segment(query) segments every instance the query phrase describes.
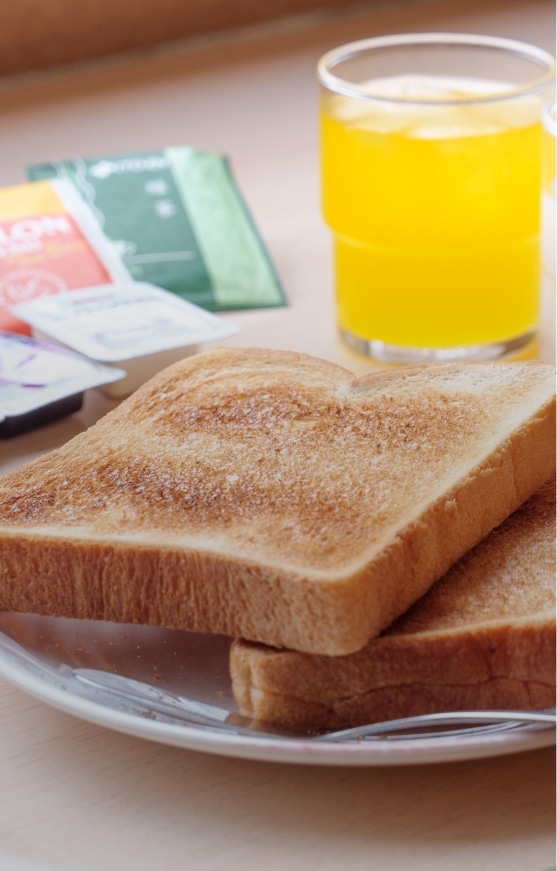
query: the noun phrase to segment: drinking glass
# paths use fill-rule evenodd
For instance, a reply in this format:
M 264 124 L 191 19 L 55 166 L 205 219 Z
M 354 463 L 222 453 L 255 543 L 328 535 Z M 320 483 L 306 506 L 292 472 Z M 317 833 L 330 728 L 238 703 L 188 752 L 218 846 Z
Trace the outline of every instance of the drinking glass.
M 555 101 L 549 101 L 544 108 L 542 117 L 543 125 L 542 199 L 542 259 L 545 273 L 552 281 L 554 286 L 556 275 L 556 143 L 557 129 L 556 106 Z
M 464 34 L 421 33 L 377 37 L 345 45 L 328 52 L 319 62 L 323 217 L 333 233 L 337 316 L 340 335 L 349 346 L 383 363 L 402 363 L 492 359 L 521 355 L 535 345 L 540 309 L 540 222 L 542 131 L 542 107 L 554 80 L 554 58 L 543 49 L 513 40 Z

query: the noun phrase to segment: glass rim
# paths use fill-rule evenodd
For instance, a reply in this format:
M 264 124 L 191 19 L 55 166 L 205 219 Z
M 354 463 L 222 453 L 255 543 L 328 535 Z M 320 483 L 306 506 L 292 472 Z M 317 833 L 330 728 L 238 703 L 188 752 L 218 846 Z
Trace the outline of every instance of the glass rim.
M 420 33 L 394 34 L 368 38 L 344 44 L 329 51 L 320 58 L 317 65 L 317 74 L 319 82 L 330 91 L 353 98 L 391 103 L 407 103 L 428 105 L 475 103 L 486 103 L 517 98 L 545 91 L 555 82 L 555 60 L 549 52 L 537 46 L 517 40 L 500 37 L 462 33 L 424 32 Z M 349 82 L 331 72 L 330 68 L 370 50 L 424 45 L 439 46 L 457 46 L 495 50 L 531 61 L 543 69 L 543 73 L 523 84 L 519 84 L 503 91 L 495 91 L 488 94 L 459 97 L 423 97 L 373 94 L 354 83 Z

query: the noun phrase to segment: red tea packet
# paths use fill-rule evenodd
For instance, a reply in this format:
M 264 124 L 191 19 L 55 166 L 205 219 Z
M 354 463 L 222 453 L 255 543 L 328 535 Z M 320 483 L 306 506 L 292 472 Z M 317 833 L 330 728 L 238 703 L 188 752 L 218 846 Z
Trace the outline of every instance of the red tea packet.
M 11 312 L 12 307 L 34 298 L 91 286 L 112 284 L 130 279 L 128 271 L 114 250 L 112 244 L 104 235 L 90 208 L 79 196 L 70 182 L 62 179 L 39 181 L 0 190 L 0 330 L 30 334 L 30 327 Z

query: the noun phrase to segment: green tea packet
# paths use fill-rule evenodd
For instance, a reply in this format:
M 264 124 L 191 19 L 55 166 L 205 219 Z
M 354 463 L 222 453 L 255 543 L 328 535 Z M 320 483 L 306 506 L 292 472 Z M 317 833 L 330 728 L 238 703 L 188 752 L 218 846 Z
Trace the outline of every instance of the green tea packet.
M 278 277 L 259 234 L 232 175 L 229 161 L 223 156 L 189 147 L 171 147 L 161 150 L 52 161 L 27 167 L 28 179 L 35 180 L 56 177 L 69 178 L 92 210 L 134 280 L 150 283 L 175 293 L 191 302 L 211 311 L 221 311 L 286 305 L 286 299 Z

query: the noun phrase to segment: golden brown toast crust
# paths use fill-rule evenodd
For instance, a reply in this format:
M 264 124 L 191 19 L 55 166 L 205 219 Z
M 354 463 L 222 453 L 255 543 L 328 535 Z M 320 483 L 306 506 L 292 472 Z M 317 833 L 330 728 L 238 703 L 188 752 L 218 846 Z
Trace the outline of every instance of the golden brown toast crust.
M 325 657 L 278 650 L 242 641 L 233 642 L 231 653 L 232 687 L 243 715 L 291 728 L 306 730 L 352 726 L 443 710 L 524 709 L 555 706 L 555 485 L 552 481 L 454 566 L 430 591 L 380 637 L 371 641 L 363 650 L 345 657 Z
M 114 411 L 65 446 L 0 480 L 0 607 L 4 609 L 162 625 L 228 634 L 309 651 L 340 655 L 358 649 L 415 601 L 461 556 L 541 486 L 555 469 L 555 400 L 553 367 L 538 363 L 449 365 L 382 372 L 360 378 L 330 363 L 290 352 L 223 349 L 188 358 L 158 375 Z

